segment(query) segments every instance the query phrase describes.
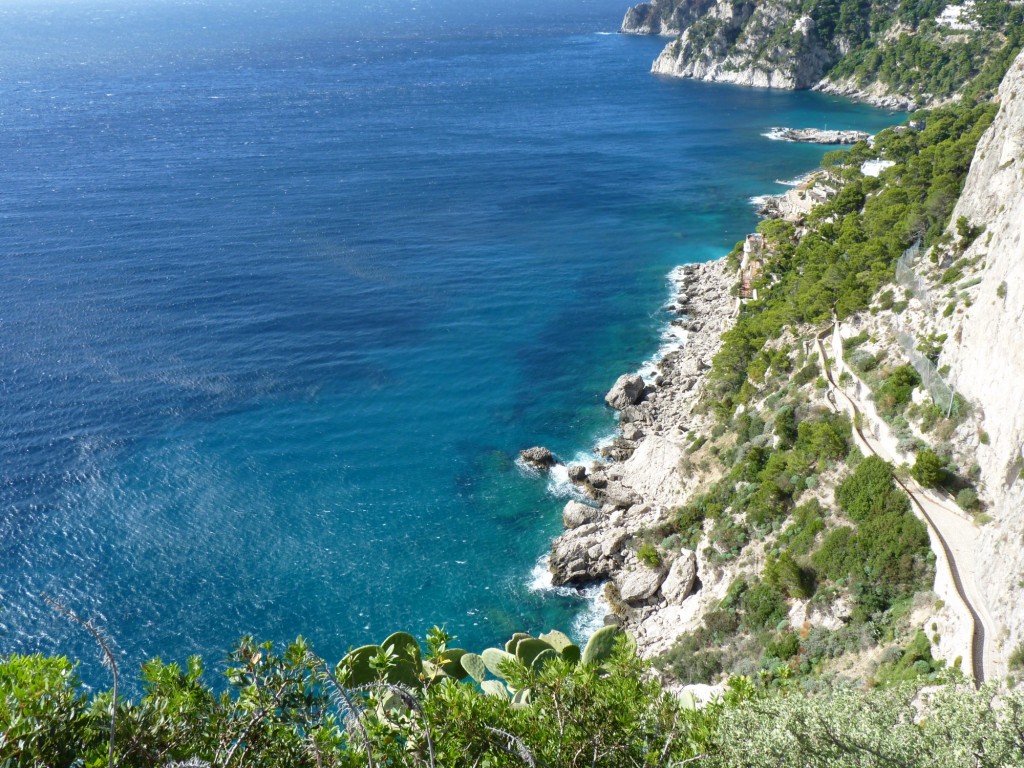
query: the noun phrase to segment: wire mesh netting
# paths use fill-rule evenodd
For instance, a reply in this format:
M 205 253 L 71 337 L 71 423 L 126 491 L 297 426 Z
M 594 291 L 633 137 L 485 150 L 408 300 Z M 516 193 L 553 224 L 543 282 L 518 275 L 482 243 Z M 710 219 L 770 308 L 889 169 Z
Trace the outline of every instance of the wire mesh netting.
M 923 385 L 929 393 L 933 401 L 947 416 L 957 415 L 958 405 L 954 390 L 944 381 L 933 361 L 918 350 L 916 337 L 907 331 L 897 329 L 895 336 L 906 357 L 921 377 Z M 897 262 L 895 275 L 898 283 L 908 289 L 921 304 L 926 312 L 931 313 L 932 307 L 927 284 L 913 269 L 913 264 L 921 252 L 921 242 L 917 241 L 904 252 Z

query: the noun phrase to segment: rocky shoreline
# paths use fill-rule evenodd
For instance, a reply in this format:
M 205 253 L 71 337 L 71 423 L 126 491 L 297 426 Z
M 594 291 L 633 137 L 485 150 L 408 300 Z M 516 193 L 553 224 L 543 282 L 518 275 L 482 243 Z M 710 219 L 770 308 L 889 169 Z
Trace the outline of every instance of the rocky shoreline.
M 764 135 L 769 138 L 783 141 L 829 145 L 841 145 L 854 144 L 860 141 L 868 140 L 871 136 L 867 132 L 856 130 L 835 130 L 811 128 L 798 128 L 776 127 L 771 129 Z
M 701 612 L 704 599 L 705 564 L 699 554 L 686 549 L 667 562 L 638 555 L 641 532 L 658 526 L 709 478 L 682 471 L 691 434 L 705 433 L 712 416 L 694 411 L 705 385 L 705 374 L 721 343 L 721 335 L 734 321 L 736 299 L 730 294 L 737 275 L 721 260 L 679 267 L 672 276 L 677 292 L 669 308 L 677 317 L 671 322 L 686 331 L 683 346 L 664 355 L 651 382 L 634 373 L 621 376 L 605 400 L 620 412 L 618 435 L 601 453 L 608 460 L 569 468 L 569 478 L 583 493 L 588 501 L 569 500 L 563 511 L 564 533 L 554 540 L 549 561 L 553 584 L 581 586 L 604 582 L 606 598 L 613 611 L 605 622 L 621 624 L 635 635 L 641 654 L 648 657 L 664 652 Z

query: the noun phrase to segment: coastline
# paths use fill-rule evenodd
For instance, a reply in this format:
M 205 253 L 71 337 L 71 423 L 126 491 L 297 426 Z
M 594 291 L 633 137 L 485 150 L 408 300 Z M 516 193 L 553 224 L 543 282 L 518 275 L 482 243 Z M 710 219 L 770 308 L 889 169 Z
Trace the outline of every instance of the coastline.
M 580 497 L 568 500 L 563 511 L 564 532 L 553 541 L 547 563 L 554 588 L 582 588 L 595 598 L 594 586 L 599 583 L 611 613 L 604 617 L 604 623 L 619 623 L 635 636 L 642 656 L 650 658 L 667 650 L 679 634 L 694 627 L 707 601 L 721 599 L 729 583 L 695 551 L 683 550 L 671 561 L 652 567 L 641 561 L 637 553 L 643 532 L 657 528 L 700 487 L 714 478 L 694 467 L 682 472 L 692 446 L 691 437 L 706 432 L 714 417 L 695 408 L 702 397 L 711 360 L 721 344 L 721 334 L 731 326 L 738 301 L 730 294 L 737 277 L 724 258 L 675 268 L 668 276 L 673 285 L 671 330 L 680 340 L 638 373 L 619 377 L 634 382 L 642 377 L 642 389 L 626 400 L 619 400 L 620 420 L 612 443 L 598 448 L 604 458 L 587 466 L 569 466 L 568 474 Z

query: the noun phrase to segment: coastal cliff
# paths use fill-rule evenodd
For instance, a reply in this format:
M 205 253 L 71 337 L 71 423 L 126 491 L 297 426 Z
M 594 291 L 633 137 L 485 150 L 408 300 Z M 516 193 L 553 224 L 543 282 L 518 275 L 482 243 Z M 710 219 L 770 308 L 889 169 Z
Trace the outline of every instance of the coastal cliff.
M 751 86 L 790 89 L 807 89 L 816 84 L 836 59 L 836 53 L 825 44 L 814 20 L 803 14 L 796 4 L 719 1 L 698 20 L 682 31 L 679 38 L 667 46 L 652 66 L 653 73 Z
M 764 212 L 771 217 L 724 259 L 676 273 L 677 295 L 670 306 L 687 332 L 686 343 L 650 369 L 619 378 L 606 400 L 620 412 L 620 433 L 593 466 L 568 468 L 584 499 L 570 500 L 563 513 L 565 532 L 553 543 L 550 564 L 555 585 L 603 584 L 611 617 L 635 635 L 639 650 L 673 681 L 707 683 L 782 661 L 803 673 L 874 681 L 933 675 L 954 666 L 982 680 L 1004 675 L 1011 653 L 1024 656 L 1024 613 L 1015 596 L 1024 561 L 1020 474 L 1024 468 L 1024 420 L 1017 395 L 1024 368 L 1018 340 L 1024 331 L 1024 301 L 1013 289 L 1024 281 L 1024 66 L 1024 53 L 1011 65 L 994 102 L 961 99 L 826 157 L 822 168 Z M 799 210 L 785 204 L 789 196 L 800 198 Z
M 1024 53 L 1012 65 L 998 92 L 999 115 L 980 141 L 961 197 L 952 215 L 951 237 L 957 237 L 956 223 L 964 219 L 974 240 L 955 260 L 967 266 L 962 282 L 978 282 L 966 289 L 972 301 L 938 327 L 949 336 L 939 362 L 949 366 L 951 383 L 973 406 L 976 432 L 970 436 L 980 474 L 983 497 L 991 522 L 981 528 L 977 553 L 980 583 L 986 585 L 990 610 L 997 623 L 996 660 L 1003 670 L 1010 654 L 1024 643 L 1024 604 L 1020 601 L 1019 582 L 1024 569 L 1024 476 L 1024 409 L 1021 396 L 1024 391 L 1024 169 Z M 944 266 L 949 269 L 955 263 L 951 258 Z
M 696 20 L 714 4 L 714 0 L 653 0 L 649 2 L 644 2 L 632 7 L 627 11 L 619 31 L 629 34 L 673 36 L 677 35 Z
M 818 90 L 864 100 L 882 107 L 904 110 L 940 104 L 974 87 L 990 89 L 997 84 L 987 67 L 990 61 L 1015 54 L 1021 40 L 1022 9 L 1007 3 L 968 4 L 937 15 L 931 6 L 912 6 L 877 0 L 865 4 L 856 1 L 799 3 L 794 0 L 727 0 L 687 2 L 656 0 L 629 9 L 620 28 L 623 33 L 676 35 L 651 66 L 655 74 L 760 87 Z

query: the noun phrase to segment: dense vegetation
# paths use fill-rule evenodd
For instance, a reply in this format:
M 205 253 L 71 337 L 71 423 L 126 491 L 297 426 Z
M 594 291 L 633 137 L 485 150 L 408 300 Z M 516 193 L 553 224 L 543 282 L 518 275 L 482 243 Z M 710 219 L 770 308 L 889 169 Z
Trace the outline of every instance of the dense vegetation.
M 949 3 L 945 0 L 778 0 L 760 5 L 760 14 L 755 12 L 756 3 L 735 1 L 731 24 L 718 15 L 706 14 L 690 25 L 687 42 L 692 53 L 708 50 L 729 55 L 750 66 L 789 69 L 802 58 L 804 66 L 818 66 L 814 79 L 825 76 L 834 80 L 851 81 L 863 89 L 877 82 L 887 91 L 925 103 L 962 94 L 972 97 L 991 93 L 1008 64 L 1024 43 L 1024 7 L 1002 0 L 977 0 L 973 11 L 966 11 L 960 22 L 971 25 L 966 29 L 952 29 L 935 21 Z M 795 30 L 794 20 L 808 16 L 813 23 L 809 37 Z M 676 41 L 673 53 L 678 56 L 683 41 Z
M 509 687 L 532 692 L 528 701 L 518 703 L 471 680 L 424 674 L 410 687 L 388 682 L 404 654 L 421 648 L 381 647 L 374 661 L 372 682 L 358 688 L 345 685 L 346 663 L 330 670 L 301 638 L 283 650 L 246 638 L 230 653 L 226 691 L 217 695 L 204 680 L 202 661 L 191 658 L 185 667 L 153 660 L 142 667 L 143 696 L 133 701 L 118 699 L 111 743 L 112 691 L 86 694 L 67 659 L 10 655 L 0 662 L 0 764 L 11 767 L 210 765 L 219 767 L 464 766 L 699 766 L 706 768 L 849 766 L 1021 765 L 1024 755 L 1024 694 L 1002 695 L 999 707 L 991 706 L 995 689 L 976 690 L 953 681 L 915 704 L 916 689 L 900 684 L 867 692 L 842 687 L 811 695 L 784 672 L 732 679 L 723 697 L 703 708 L 664 692 L 648 675 L 627 641 L 618 640 L 596 661 L 584 664 L 555 653 L 525 664 L 519 654 L 499 663 L 499 674 Z M 448 636 L 434 629 L 429 635 L 423 661 L 441 666 L 451 661 Z
M 827 74 L 836 79 L 850 78 L 863 87 L 877 80 L 892 91 L 920 99 L 931 97 L 946 98 L 962 90 L 973 94 L 990 91 L 999 83 L 992 73 L 1006 71 L 1001 60 L 1015 56 L 1024 41 L 1024 8 L 999 0 L 979 0 L 975 5 L 975 13 L 968 17 L 977 28 L 965 31 L 948 29 L 937 24 L 934 20 L 948 3 L 943 0 L 903 0 L 894 11 L 875 3 L 861 20 L 863 26 L 879 30 L 892 28 L 896 32 L 887 37 L 849 38 L 854 48 Z M 854 0 L 846 0 L 843 6 L 849 6 Z
M 866 142 L 825 157 L 834 197 L 814 210 L 802 227 L 779 219 L 761 223 L 767 259 L 757 279 L 759 300 L 747 302 L 712 363 L 705 406 L 715 414 L 718 425 L 711 434 L 695 437 L 684 471 L 717 463 L 723 475 L 648 538 L 663 550 L 704 546 L 704 559 L 711 564 L 737 560 L 763 543 L 766 560 L 759 584 L 741 576 L 696 631 L 682 637 L 657 665 L 668 674 L 688 682 L 712 682 L 728 672 L 750 674 L 784 664 L 794 673 L 815 678 L 836 668 L 833 659 L 880 644 L 909 643 L 904 652 L 915 658 L 900 675 L 934 675 L 936 668 L 905 635 L 914 595 L 930 588 L 935 572 L 926 529 L 913 515 L 907 498 L 894 482 L 894 468 L 874 456 L 864 459 L 851 442 L 851 424 L 827 406 L 813 336 L 832 319 L 868 309 L 892 281 L 896 260 L 913 241 L 940 242 L 963 183 L 976 142 L 993 117 L 993 105 L 961 104 L 920 114 L 923 130 L 900 127 L 882 132 L 871 147 Z M 899 362 L 887 366 L 858 348 L 867 337 L 847 340 L 847 360 L 871 379 L 880 411 L 897 423 L 913 407 L 936 418 L 934 406 L 911 406 L 911 391 L 922 381 L 913 367 Z M 928 486 L 945 482 L 953 475 L 933 452 L 922 451 L 912 473 Z M 801 629 L 788 615 L 797 599 L 820 617 L 838 616 L 840 623 L 823 619 Z M 879 179 L 862 175 L 862 162 L 880 157 L 895 162 Z M 890 677 L 897 658 L 875 672 L 876 681 Z

